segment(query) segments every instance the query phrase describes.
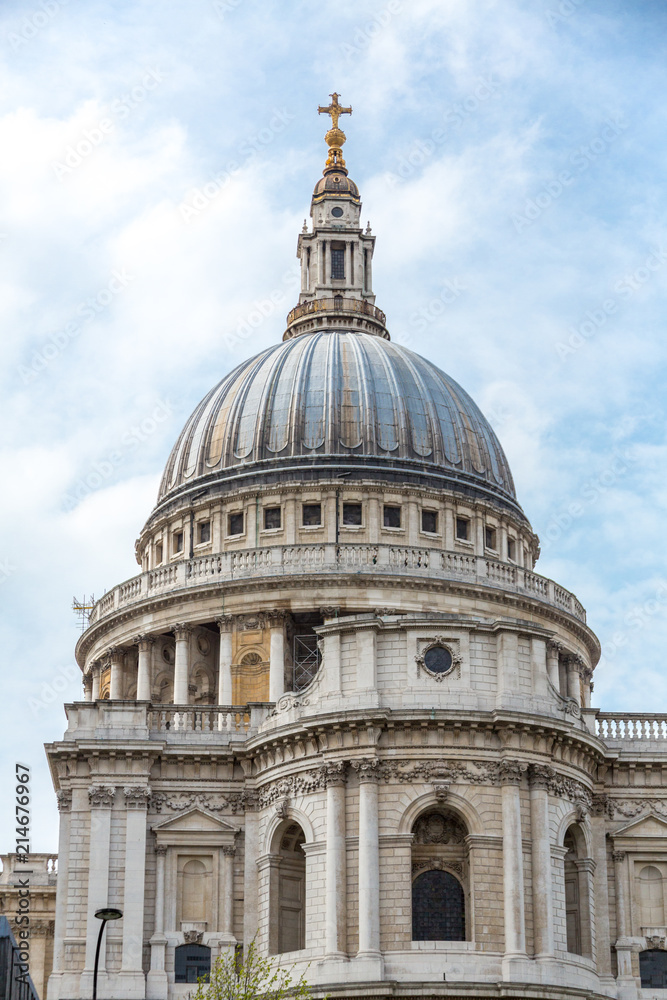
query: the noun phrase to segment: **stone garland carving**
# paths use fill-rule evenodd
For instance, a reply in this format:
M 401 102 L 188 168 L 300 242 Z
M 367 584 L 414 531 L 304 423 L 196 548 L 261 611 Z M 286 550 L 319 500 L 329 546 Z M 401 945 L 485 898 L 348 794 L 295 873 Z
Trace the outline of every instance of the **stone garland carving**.
M 623 799 L 621 800 L 609 799 L 608 804 L 608 810 L 607 814 L 610 819 L 618 818 L 623 819 L 632 819 L 642 814 L 653 814 L 667 820 L 667 801 L 654 798 L 638 799 Z
M 455 861 L 444 860 L 439 858 L 432 858 L 427 860 L 413 862 L 412 867 L 412 874 L 413 878 L 428 871 L 433 870 L 447 871 L 456 874 L 462 882 L 466 877 L 467 873 L 467 869 L 464 863 Z
M 89 801 L 92 808 L 110 808 L 114 805 L 115 789 L 113 786 L 92 786 L 88 791 Z
M 160 813 L 163 808 L 179 812 L 198 806 L 210 812 L 230 812 L 234 814 L 257 808 L 258 802 L 257 793 L 253 790 L 243 790 L 245 791 L 223 793 L 219 796 L 210 796 L 204 793 L 177 793 L 171 797 L 165 793 L 152 793 L 150 801 L 150 810 Z
M 325 777 L 320 770 L 310 770 L 266 785 L 259 789 L 258 796 L 258 802 L 260 809 L 274 804 L 279 800 L 289 800 L 296 796 L 310 793 L 324 788 L 326 781 Z

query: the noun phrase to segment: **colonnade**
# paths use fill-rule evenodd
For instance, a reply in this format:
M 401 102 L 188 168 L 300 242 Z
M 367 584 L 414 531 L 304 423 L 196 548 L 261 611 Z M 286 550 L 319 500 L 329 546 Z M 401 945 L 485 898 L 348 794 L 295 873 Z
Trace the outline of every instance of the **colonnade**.
M 84 701 L 97 701 L 101 695 L 101 679 L 103 671 L 110 669 L 109 700 L 125 698 L 125 691 L 136 681 L 136 701 L 152 701 L 152 681 L 153 647 L 159 636 L 143 633 L 134 638 L 133 645 L 137 652 L 136 667 L 127 665 L 127 655 L 133 647 L 112 645 L 106 652 L 105 659 L 95 661 L 84 677 Z M 269 632 L 269 701 L 276 703 L 285 692 L 285 664 L 286 648 L 285 629 L 287 614 L 279 610 L 265 616 Z M 173 705 L 186 705 L 189 701 L 190 672 L 192 661 L 191 641 L 196 627 L 187 623 L 175 623 L 169 628 L 174 638 L 173 691 Z M 233 664 L 233 648 L 232 637 L 237 618 L 230 615 L 215 618 L 219 631 L 216 695 L 218 705 L 229 706 L 233 704 L 232 670 Z

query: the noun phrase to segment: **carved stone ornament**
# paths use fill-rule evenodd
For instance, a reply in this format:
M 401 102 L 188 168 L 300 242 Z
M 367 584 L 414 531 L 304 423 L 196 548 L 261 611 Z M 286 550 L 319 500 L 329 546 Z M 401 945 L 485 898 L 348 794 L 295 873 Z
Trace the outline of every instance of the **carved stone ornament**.
M 334 619 L 340 617 L 341 608 L 338 606 L 331 606 L 329 607 L 323 607 L 319 609 L 319 613 L 323 619 Z
M 155 853 L 159 856 L 166 856 L 168 848 L 167 845 L 162 844 L 158 844 L 155 848 Z
M 257 808 L 258 802 L 258 793 L 252 789 L 240 791 L 224 792 L 219 795 L 209 795 L 205 793 L 178 793 L 171 796 L 161 792 L 153 793 L 150 800 L 150 807 L 153 812 L 161 813 L 163 808 L 176 812 L 182 812 L 198 806 L 210 812 L 229 812 L 233 814 Z
M 88 793 L 91 808 L 110 808 L 114 805 L 115 791 L 114 786 L 91 786 Z
M 292 693 L 288 693 L 280 697 L 276 705 L 275 714 L 303 706 L 307 706 L 311 703 L 308 698 L 302 698 L 297 696 Z
M 436 636 L 419 640 L 422 647 L 415 657 L 415 661 L 424 672 L 435 681 L 440 682 L 446 677 L 456 676 L 460 675 L 461 659 L 457 640 L 446 639 Z M 446 670 L 433 670 L 427 664 L 427 654 L 432 650 L 444 649 L 451 658 L 451 664 Z
M 530 786 L 533 788 L 550 790 L 556 775 L 555 769 L 549 765 L 531 764 L 529 770 L 529 776 Z
M 507 759 L 500 761 L 500 779 L 502 784 L 513 784 L 517 785 L 521 783 L 522 778 L 527 769 L 527 765 L 519 761 Z
M 437 811 L 431 811 L 419 817 L 413 828 L 413 843 L 423 845 L 450 845 L 463 844 L 467 833 L 462 824 L 451 814 L 443 814 Z
M 553 655 L 559 655 L 563 650 L 563 645 L 559 641 L 553 640 L 549 640 L 547 643 L 547 651 Z
M 571 699 L 567 699 L 565 707 L 565 714 L 577 719 L 581 717 L 581 711 L 580 707 L 575 700 Z
M 192 625 L 185 623 L 175 623 L 170 626 L 170 629 L 174 634 L 176 641 L 187 639 L 192 629 Z
M 140 634 L 134 637 L 133 642 L 138 646 L 140 650 L 146 651 L 156 642 L 156 637 L 149 634 Z
M 346 761 L 331 761 L 323 764 L 320 770 L 324 779 L 325 786 L 345 785 L 346 781 Z
M 127 809 L 146 809 L 151 798 L 151 789 L 147 786 L 126 786 L 124 789 L 125 800 Z
M 360 783 L 367 782 L 375 782 L 379 780 L 380 774 L 380 761 L 374 758 L 361 758 L 351 762 L 351 765 L 356 772 Z
M 661 950 L 665 949 L 665 935 L 654 934 L 646 937 L 647 948 L 653 950 L 657 949 Z
M 224 856 L 234 857 L 236 854 L 236 849 L 234 845 L 224 845 L 222 848 L 222 852 Z
M 667 801 L 654 798 L 648 798 L 644 799 L 633 799 L 611 800 L 609 807 L 611 811 L 611 818 L 615 818 L 632 819 L 643 814 L 649 815 L 650 814 L 657 816 L 663 819 L 667 819 Z
M 232 629 L 234 622 L 234 616 L 230 615 L 223 615 L 215 617 L 215 621 L 218 625 L 221 632 L 228 632 Z
M 610 819 L 613 818 L 613 803 L 605 793 L 593 793 L 591 800 L 591 811 L 594 816 L 605 816 Z
M 452 873 L 462 880 L 466 877 L 466 866 L 460 862 L 448 860 L 444 861 L 440 858 L 431 858 L 426 860 L 413 862 L 412 867 L 412 874 L 413 878 L 428 871 L 435 870 L 446 871 Z
M 626 852 L 622 851 L 616 851 L 616 850 L 612 852 L 612 860 L 616 863 L 621 863 L 625 860 Z
M 444 802 L 447 798 L 449 794 L 450 782 L 442 781 L 437 781 L 433 783 L 433 789 L 435 797 L 438 802 Z
M 192 945 L 197 944 L 201 944 L 203 939 L 203 932 L 195 930 L 188 930 L 184 932 L 184 940 L 186 944 Z
M 277 815 L 281 818 L 287 818 L 289 811 L 289 798 L 285 798 L 275 803 L 275 811 Z
M 259 807 L 265 808 L 273 804 L 280 799 L 292 798 L 325 788 L 325 779 L 320 769 L 306 771 L 262 786 L 258 791 Z
M 72 804 L 72 794 L 71 790 L 60 789 L 57 793 L 58 811 L 70 811 Z

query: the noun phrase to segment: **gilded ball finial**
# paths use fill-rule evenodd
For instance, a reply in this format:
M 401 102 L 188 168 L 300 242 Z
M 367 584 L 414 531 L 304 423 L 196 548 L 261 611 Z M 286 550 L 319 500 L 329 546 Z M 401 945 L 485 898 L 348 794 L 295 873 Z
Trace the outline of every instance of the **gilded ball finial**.
M 352 108 L 341 106 L 338 99 L 340 95 L 335 92 L 330 95 L 332 100 L 329 106 L 318 106 L 318 114 L 329 114 L 332 120 L 332 126 L 325 135 L 325 140 L 328 144 L 329 150 L 325 170 L 332 167 L 342 170 L 346 169 L 345 161 L 342 154 L 342 147 L 346 139 L 345 133 L 338 127 L 338 121 L 341 114 L 352 114 Z

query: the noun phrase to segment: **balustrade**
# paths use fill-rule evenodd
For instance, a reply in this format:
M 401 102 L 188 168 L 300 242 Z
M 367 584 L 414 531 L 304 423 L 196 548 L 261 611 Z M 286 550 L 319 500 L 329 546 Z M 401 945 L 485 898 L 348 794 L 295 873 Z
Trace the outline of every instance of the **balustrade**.
M 667 715 L 661 715 L 649 713 L 617 713 L 599 712 L 595 718 L 596 734 L 605 741 L 662 741 L 667 740 Z

